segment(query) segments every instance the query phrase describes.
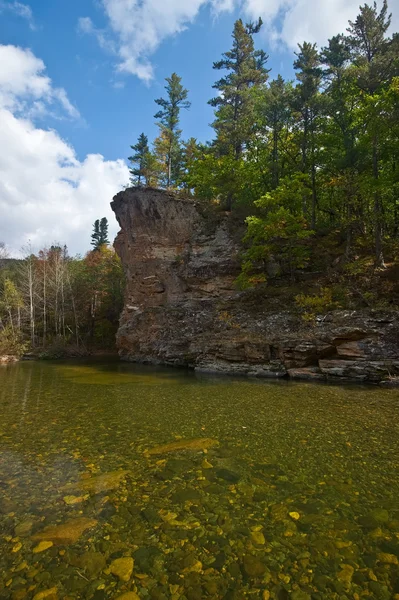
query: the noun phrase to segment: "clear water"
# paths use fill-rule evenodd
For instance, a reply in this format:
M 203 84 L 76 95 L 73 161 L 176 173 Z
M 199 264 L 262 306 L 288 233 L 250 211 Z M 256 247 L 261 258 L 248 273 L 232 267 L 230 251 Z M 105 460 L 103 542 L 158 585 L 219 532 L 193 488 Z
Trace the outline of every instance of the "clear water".
M 185 371 L 137 367 L 128 364 L 96 362 L 82 363 L 23 363 L 0 368 L 0 598 L 16 600 L 95 599 L 169 599 L 178 600 L 266 598 L 321 599 L 399 598 L 399 391 L 372 388 L 325 386 L 302 383 L 272 383 L 196 376 Z M 151 450 L 177 440 L 180 445 Z

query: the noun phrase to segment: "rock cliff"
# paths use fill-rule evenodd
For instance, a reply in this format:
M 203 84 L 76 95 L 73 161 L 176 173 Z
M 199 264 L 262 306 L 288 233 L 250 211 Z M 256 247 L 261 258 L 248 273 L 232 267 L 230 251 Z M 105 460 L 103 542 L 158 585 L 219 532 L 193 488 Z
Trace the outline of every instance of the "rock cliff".
M 121 228 L 114 244 L 123 264 L 127 280 L 125 304 L 117 337 L 117 345 L 122 359 L 137 362 L 191 367 L 199 370 L 269 377 L 285 377 L 324 380 L 352 380 L 378 383 L 393 381 L 399 373 L 399 322 L 397 312 L 335 311 L 319 318 L 313 327 L 306 325 L 292 307 L 285 307 L 280 299 L 268 308 L 261 302 L 249 301 L 246 295 L 236 289 L 234 282 L 239 272 L 239 242 L 241 234 L 228 216 L 209 214 L 199 203 L 177 198 L 160 190 L 131 188 L 117 195 L 111 204 Z

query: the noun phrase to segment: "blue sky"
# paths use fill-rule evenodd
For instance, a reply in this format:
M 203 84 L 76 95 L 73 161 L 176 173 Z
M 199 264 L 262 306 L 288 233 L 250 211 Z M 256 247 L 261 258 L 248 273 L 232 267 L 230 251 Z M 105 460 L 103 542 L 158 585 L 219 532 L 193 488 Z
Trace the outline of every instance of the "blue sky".
M 81 33 L 78 28 L 79 17 L 89 17 L 100 28 L 106 28 L 106 18 L 98 2 L 90 0 L 32 0 L 29 4 L 34 16 L 33 29 L 15 13 L 3 14 L 0 27 L 0 39 L 2 43 L 30 48 L 46 65 L 48 74 L 56 85 L 67 90 L 68 96 L 82 115 L 82 120 L 76 123 L 62 122 L 57 124 L 57 129 L 64 138 L 72 143 L 81 159 L 88 153 L 98 152 L 111 159 L 128 156 L 130 146 L 143 130 L 152 138 L 158 135 L 153 116 L 157 109 L 154 99 L 163 95 L 164 78 L 175 71 L 183 78 L 183 83 L 190 90 L 191 109 L 182 113 L 182 125 L 185 137 L 195 137 L 204 141 L 212 136 L 212 131 L 209 127 L 213 117 L 213 110 L 207 103 L 214 93 L 212 85 L 219 75 L 212 69 L 212 65 L 231 44 L 231 33 L 234 22 L 240 15 L 240 10 L 213 16 L 209 6 L 204 6 L 193 24 L 183 32 L 166 40 L 152 57 L 154 68 L 154 79 L 150 82 L 144 82 L 136 77 L 116 72 L 114 57 L 101 49 L 95 38 Z M 274 50 L 270 57 L 270 66 L 275 74 L 279 72 L 288 77 L 292 77 L 292 51 L 282 47 Z M 257 35 L 258 46 L 267 48 L 268 40 Z
M 219 75 L 211 66 L 231 45 L 231 33 L 235 19 L 250 20 L 262 16 L 266 25 L 256 37 L 257 46 L 269 52 L 272 78 L 281 73 L 286 79 L 294 78 L 292 64 L 297 43 L 305 40 L 324 45 L 330 36 L 345 30 L 348 19 L 357 15 L 358 0 L 312 0 L 0 0 L 0 176 L 0 241 L 5 241 L 13 253 L 30 240 L 34 248 L 57 241 L 68 244 L 72 252 L 84 253 L 89 247 L 91 222 L 105 215 L 111 220 L 111 235 L 117 232 L 117 226 L 108 207 L 112 197 L 129 179 L 125 160 L 129 153 L 129 147 L 143 130 L 152 140 L 157 134 L 153 116 L 156 111 L 155 98 L 163 95 L 164 78 L 176 71 L 190 92 L 191 109 L 182 113 L 183 138 L 194 137 L 203 141 L 211 137 L 212 108 L 206 103 L 213 94 L 212 85 Z M 391 2 L 394 13 L 394 30 L 398 30 L 399 11 Z

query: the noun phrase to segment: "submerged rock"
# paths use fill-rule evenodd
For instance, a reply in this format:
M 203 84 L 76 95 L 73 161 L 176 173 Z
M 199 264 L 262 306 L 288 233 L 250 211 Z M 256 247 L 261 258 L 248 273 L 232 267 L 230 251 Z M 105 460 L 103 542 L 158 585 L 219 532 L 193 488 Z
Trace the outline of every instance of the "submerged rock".
M 55 587 L 39 592 L 33 596 L 33 600 L 57 600 L 58 596 L 57 591 L 57 587 Z
M 230 483 L 236 483 L 241 479 L 240 475 L 230 470 L 225 468 L 221 468 L 216 471 L 216 476 L 220 479 L 222 479 Z
M 72 519 L 60 525 L 53 525 L 45 527 L 41 532 L 35 534 L 30 538 L 34 541 L 47 541 L 52 542 L 56 545 L 66 545 L 75 543 L 85 531 L 96 526 L 98 522 L 97 520 L 83 517 L 80 518 Z
M 106 560 L 103 554 L 99 552 L 94 552 L 90 551 L 82 555 L 79 560 L 79 565 L 85 572 L 85 573 L 91 577 L 97 577 L 106 566 Z
M 163 445 L 157 446 L 145 452 L 150 455 L 167 454 L 165 453 L 184 451 L 198 451 L 210 448 L 219 445 L 219 442 L 217 440 L 210 438 L 197 438 L 199 439 L 184 440 L 180 440 L 168 443 Z
M 246 554 L 244 558 L 243 563 L 243 568 L 246 575 L 250 577 L 262 577 L 266 573 L 267 569 L 266 565 L 256 556 L 250 554 Z
M 95 494 L 116 489 L 121 485 L 122 480 L 126 477 L 129 472 L 128 470 L 121 470 L 102 474 L 92 477 L 86 479 L 82 479 L 76 482 L 72 482 L 67 484 L 60 489 L 63 491 L 76 490 L 80 490 L 94 494 Z M 78 503 L 86 498 L 77 498 Z M 69 500 L 74 496 L 67 496 L 63 499 L 67 498 Z
M 352 579 L 354 573 L 354 569 L 351 565 L 347 564 L 342 564 L 341 566 L 341 570 L 337 575 L 338 580 L 343 583 L 346 589 L 349 589 L 350 585 L 351 585 Z
M 52 547 L 53 547 L 54 543 L 51 541 L 42 541 L 34 548 L 33 549 L 33 553 L 40 553 Z
M 114 560 L 110 566 L 110 572 L 124 582 L 128 582 L 130 580 L 133 570 L 134 566 L 134 562 L 133 558 L 129 557 L 123 557 Z
M 30 520 L 26 520 L 16 525 L 15 530 L 15 536 L 18 537 L 24 537 L 29 535 L 32 529 L 34 523 Z
M 89 495 L 81 496 L 67 495 L 69 496 L 64 496 L 63 501 L 68 505 L 73 505 L 81 503 L 88 499 Z
M 265 543 L 265 538 L 263 533 L 261 531 L 256 530 L 251 532 L 251 541 L 257 545 L 264 545 Z

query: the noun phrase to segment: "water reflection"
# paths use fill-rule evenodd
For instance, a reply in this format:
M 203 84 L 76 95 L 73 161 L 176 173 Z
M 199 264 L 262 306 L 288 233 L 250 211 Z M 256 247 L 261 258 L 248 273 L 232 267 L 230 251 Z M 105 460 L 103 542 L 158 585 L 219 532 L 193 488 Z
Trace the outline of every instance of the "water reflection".
M 140 367 L 119 363 L 89 362 L 85 364 L 71 363 L 27 363 L 3 367 L 0 371 L 0 598 L 16 600 L 115 598 L 136 599 L 269 598 L 305 600 L 323 598 L 394 598 L 399 592 L 399 459 L 398 392 L 393 390 L 301 384 L 256 382 L 200 376 L 183 371 Z

